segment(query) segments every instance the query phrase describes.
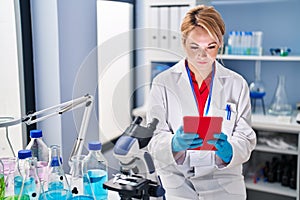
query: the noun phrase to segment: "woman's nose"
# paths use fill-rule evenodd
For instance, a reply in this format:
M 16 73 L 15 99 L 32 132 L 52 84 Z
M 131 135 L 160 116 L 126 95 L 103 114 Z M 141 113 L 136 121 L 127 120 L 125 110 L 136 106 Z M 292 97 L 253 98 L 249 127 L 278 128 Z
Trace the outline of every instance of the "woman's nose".
M 201 48 L 199 48 L 198 52 L 198 56 L 201 57 L 207 57 L 207 51 L 206 53 L 205 49 Z

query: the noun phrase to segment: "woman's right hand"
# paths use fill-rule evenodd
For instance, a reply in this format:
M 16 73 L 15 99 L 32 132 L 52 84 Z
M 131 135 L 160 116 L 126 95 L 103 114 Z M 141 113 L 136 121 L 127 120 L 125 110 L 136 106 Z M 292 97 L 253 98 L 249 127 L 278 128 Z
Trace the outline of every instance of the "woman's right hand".
M 191 149 L 201 147 L 203 144 L 203 139 L 199 138 L 199 135 L 195 133 L 186 133 L 183 131 L 183 127 L 181 126 L 176 132 L 173 136 L 172 141 L 172 151 L 175 152 L 186 151 L 184 150 Z

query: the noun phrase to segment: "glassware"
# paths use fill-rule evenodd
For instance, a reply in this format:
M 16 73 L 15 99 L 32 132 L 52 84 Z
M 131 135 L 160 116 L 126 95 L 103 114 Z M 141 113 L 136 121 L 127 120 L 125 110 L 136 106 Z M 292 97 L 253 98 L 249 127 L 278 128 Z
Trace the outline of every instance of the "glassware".
M 37 158 L 37 164 L 38 174 L 40 178 L 42 183 L 44 183 L 45 177 L 47 173 L 47 168 L 49 160 L 49 151 L 48 147 L 42 138 L 42 130 L 31 130 L 30 133 L 30 137 L 31 139 L 29 143 L 26 148 L 26 149 L 30 149 L 32 152 L 32 156 Z
M 94 199 L 93 196 L 83 194 L 83 161 L 86 156 L 82 155 L 78 155 L 80 156 L 73 156 L 71 159 L 71 173 L 70 171 L 71 177 L 71 186 L 72 196 L 73 194 L 72 200 L 92 200 Z
M 38 200 L 41 192 L 41 189 L 40 180 L 37 173 L 36 165 L 37 161 L 35 157 L 32 157 L 32 153 L 31 150 L 21 150 L 18 152 L 18 156 L 17 167 L 15 171 L 14 182 L 14 193 L 19 197 L 27 196 L 32 200 Z
M 278 78 L 278 83 L 277 88 L 274 95 L 272 102 L 268 111 L 270 115 L 287 116 L 292 114 L 292 107 L 288 102 L 288 100 L 285 87 L 285 76 L 283 75 L 279 75 Z
M 256 62 L 255 67 L 255 81 L 251 83 L 250 83 L 249 87 L 250 91 L 250 96 L 253 108 L 252 106 L 252 108 L 253 112 L 255 112 L 256 102 L 257 99 L 261 99 L 262 103 L 263 111 L 265 115 L 265 108 L 263 99 L 265 95 L 266 94 L 264 85 L 262 81 L 261 80 L 261 66 L 260 62 Z
M 8 126 L 6 126 L 5 129 L 5 136 L 2 135 L 2 131 L 3 129 L 0 130 L 0 137 L 4 139 L 0 140 L 0 155 L 4 155 L 8 157 L 16 157 L 12 144 L 9 137 L 9 133 Z M 14 118 L 12 117 L 0 117 L 0 124 L 3 123 L 8 123 L 14 120 Z
M 1 159 L 3 166 L 3 170 L 5 186 L 5 196 L 13 196 L 14 194 L 14 172 L 16 167 L 17 159 L 16 157 L 3 157 L 5 158 L 1 158 Z
M 84 178 L 83 176 L 84 190 L 84 194 L 91 196 L 93 196 L 95 200 L 106 200 L 108 194 L 107 189 L 103 189 L 103 183 L 107 181 L 108 179 L 107 173 L 108 167 L 107 162 L 101 151 L 102 146 L 100 142 L 98 141 L 94 141 L 96 142 L 89 142 L 88 146 L 89 148 L 89 152 L 85 159 L 84 158 L 83 166 L 83 170 Z
M 45 184 L 44 185 L 44 190 L 45 192 L 40 196 L 43 196 L 39 199 L 48 200 L 62 199 L 64 200 L 71 199 L 71 196 L 70 187 L 62 166 L 62 160 L 60 150 L 60 146 L 58 145 L 54 145 L 50 146 L 50 156 L 51 158 L 49 163 L 48 176 Z

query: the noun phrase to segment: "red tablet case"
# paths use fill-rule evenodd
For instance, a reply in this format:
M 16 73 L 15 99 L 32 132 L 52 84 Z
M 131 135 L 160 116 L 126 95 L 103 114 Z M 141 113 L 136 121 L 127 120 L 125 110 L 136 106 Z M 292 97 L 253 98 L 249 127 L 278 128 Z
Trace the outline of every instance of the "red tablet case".
M 183 119 L 183 128 L 185 133 L 198 133 L 201 139 L 202 137 L 203 141 L 203 146 L 193 149 L 194 150 L 216 150 L 216 149 L 213 145 L 207 144 L 207 141 L 212 139 L 215 140 L 213 136 L 215 134 L 221 133 L 222 123 L 223 118 L 221 117 L 215 117 L 205 116 L 201 117 L 193 116 L 184 116 Z

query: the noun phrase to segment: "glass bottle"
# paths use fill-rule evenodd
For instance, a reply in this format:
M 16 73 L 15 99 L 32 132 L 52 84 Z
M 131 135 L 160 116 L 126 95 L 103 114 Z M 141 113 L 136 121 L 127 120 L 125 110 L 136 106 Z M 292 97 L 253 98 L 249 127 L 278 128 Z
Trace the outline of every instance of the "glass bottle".
M 43 137 L 42 130 L 31 130 L 30 133 L 30 137 L 31 139 L 29 143 L 26 148 L 26 149 L 30 149 L 32 152 L 32 156 L 37 158 L 37 164 L 38 174 L 42 182 L 44 182 L 46 174 L 47 174 L 47 168 L 49 160 L 49 151 L 48 147 L 41 137 Z
M 100 142 L 98 141 L 94 141 L 96 142 L 89 142 L 88 146 L 89 150 L 89 152 L 83 162 L 83 171 L 84 175 L 83 179 L 84 189 L 84 194 L 91 196 L 93 196 L 95 200 L 106 200 L 108 194 L 107 189 L 103 189 L 103 183 L 105 183 L 108 179 L 107 170 L 108 172 L 108 167 L 107 162 L 101 151 L 102 146 Z
M 44 194 L 42 194 L 42 198 L 40 199 L 46 200 L 50 200 L 61 199 L 66 200 L 71 198 L 71 196 L 70 187 L 67 179 L 62 166 L 62 160 L 60 150 L 60 146 L 58 145 L 53 145 L 51 146 L 50 147 L 50 160 L 48 168 L 48 174 L 44 189 Z
M 32 153 L 31 150 L 21 150 L 18 152 L 18 156 L 17 167 L 15 171 L 14 180 L 14 189 L 15 197 L 18 196 L 18 199 L 26 199 L 35 200 L 39 199 L 39 198 L 41 191 L 41 187 L 39 178 L 37 173 L 36 164 L 37 161 L 35 157 L 32 157 Z
M 268 112 L 273 115 L 284 116 L 291 115 L 292 111 L 292 107 L 288 102 L 288 100 L 285 87 L 285 76 L 283 75 L 279 75 L 278 78 L 278 83 L 273 99 L 269 109 Z
M 83 164 L 84 158 L 87 156 L 81 155 L 78 156 L 76 155 L 71 158 L 71 172 L 70 170 L 71 178 L 71 183 L 70 181 L 72 196 L 73 194 L 72 200 L 92 200 L 94 199 L 93 196 L 89 195 L 84 195 L 83 190 Z

